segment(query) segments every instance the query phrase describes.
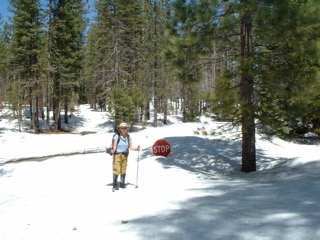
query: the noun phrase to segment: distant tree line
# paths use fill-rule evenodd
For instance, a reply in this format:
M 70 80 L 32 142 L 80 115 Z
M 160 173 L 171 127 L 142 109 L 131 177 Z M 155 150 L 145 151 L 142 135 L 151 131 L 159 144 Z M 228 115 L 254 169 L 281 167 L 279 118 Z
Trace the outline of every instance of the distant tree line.
M 121 121 L 131 123 L 150 119 L 151 103 L 154 110 L 154 128 L 158 125 L 158 114 L 163 113 L 163 123 L 167 124 L 167 114 L 182 113 L 185 121 L 196 121 L 199 116 L 207 114 L 216 119 L 230 122 L 230 127 L 240 126 L 242 145 L 242 172 L 256 171 L 256 160 L 255 137 L 257 132 L 266 136 L 275 135 L 283 136 L 291 132 L 302 133 L 309 131 L 319 134 L 320 126 L 319 42 L 320 32 L 319 5 L 316 0 L 258 0 L 254 1 L 246 0 L 174 0 L 96 0 L 94 6 L 88 7 L 83 0 L 50 0 L 44 1 L 34 0 L 9 0 L 13 17 L 9 23 L 1 23 L 0 42 L 0 90 L 1 102 L 7 102 L 17 114 L 17 118 L 21 120 L 23 106 L 29 106 L 32 130 L 39 131 L 39 121 L 46 118 L 46 130 L 61 130 L 61 120 L 68 124 L 68 113 L 73 106 L 82 103 L 90 104 L 92 108 L 106 110 L 114 118 L 115 126 Z M 50 110 L 53 114 L 54 125 L 50 126 Z M 87 19 L 88 12 L 94 12 L 94 19 Z

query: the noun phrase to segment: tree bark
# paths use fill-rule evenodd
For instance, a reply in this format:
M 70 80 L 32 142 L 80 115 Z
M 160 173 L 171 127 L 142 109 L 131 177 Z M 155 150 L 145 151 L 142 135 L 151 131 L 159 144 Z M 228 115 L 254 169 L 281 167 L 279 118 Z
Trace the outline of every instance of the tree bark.
M 242 16 L 241 23 L 241 59 L 242 69 L 240 83 L 240 91 L 241 105 L 242 115 L 241 119 L 242 129 L 242 172 L 249 172 L 256 171 L 256 160 L 255 137 L 255 127 L 254 104 L 253 94 L 254 92 L 254 81 L 252 73 L 252 58 L 253 54 L 252 41 L 252 22 L 251 15 L 247 12 Z
M 64 123 L 67 124 L 69 123 L 68 114 L 69 107 L 68 100 L 69 99 L 65 98 L 64 111 L 65 112 L 64 117 Z

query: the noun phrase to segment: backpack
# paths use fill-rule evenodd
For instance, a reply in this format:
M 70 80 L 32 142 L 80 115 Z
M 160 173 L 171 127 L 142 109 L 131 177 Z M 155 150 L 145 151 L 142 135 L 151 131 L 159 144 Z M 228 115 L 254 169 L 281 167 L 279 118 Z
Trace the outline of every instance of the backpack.
M 110 155 L 114 155 L 111 153 L 111 150 L 113 146 L 113 140 L 116 135 L 118 135 L 117 146 L 120 140 L 120 133 L 115 133 L 112 138 L 111 143 L 111 147 L 106 148 L 106 153 Z M 127 134 L 128 142 L 128 147 L 126 156 L 127 155 L 128 157 L 129 153 L 129 144 L 130 138 L 129 134 Z

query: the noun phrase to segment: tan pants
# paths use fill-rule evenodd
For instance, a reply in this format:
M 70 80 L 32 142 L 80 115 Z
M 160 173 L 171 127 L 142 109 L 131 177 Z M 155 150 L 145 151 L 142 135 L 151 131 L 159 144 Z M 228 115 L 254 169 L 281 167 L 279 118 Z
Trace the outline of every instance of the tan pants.
M 113 173 L 116 175 L 122 174 L 126 174 L 127 162 L 128 157 L 124 154 L 115 154 L 113 158 Z

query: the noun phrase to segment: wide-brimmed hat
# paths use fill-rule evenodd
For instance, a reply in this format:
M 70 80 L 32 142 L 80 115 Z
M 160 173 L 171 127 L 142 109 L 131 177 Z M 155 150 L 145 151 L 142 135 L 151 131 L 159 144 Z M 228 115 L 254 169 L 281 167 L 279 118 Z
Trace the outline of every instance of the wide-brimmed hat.
M 118 127 L 118 129 L 123 127 L 124 128 L 128 128 L 128 125 L 127 124 L 123 122 L 124 123 L 120 123 Z

